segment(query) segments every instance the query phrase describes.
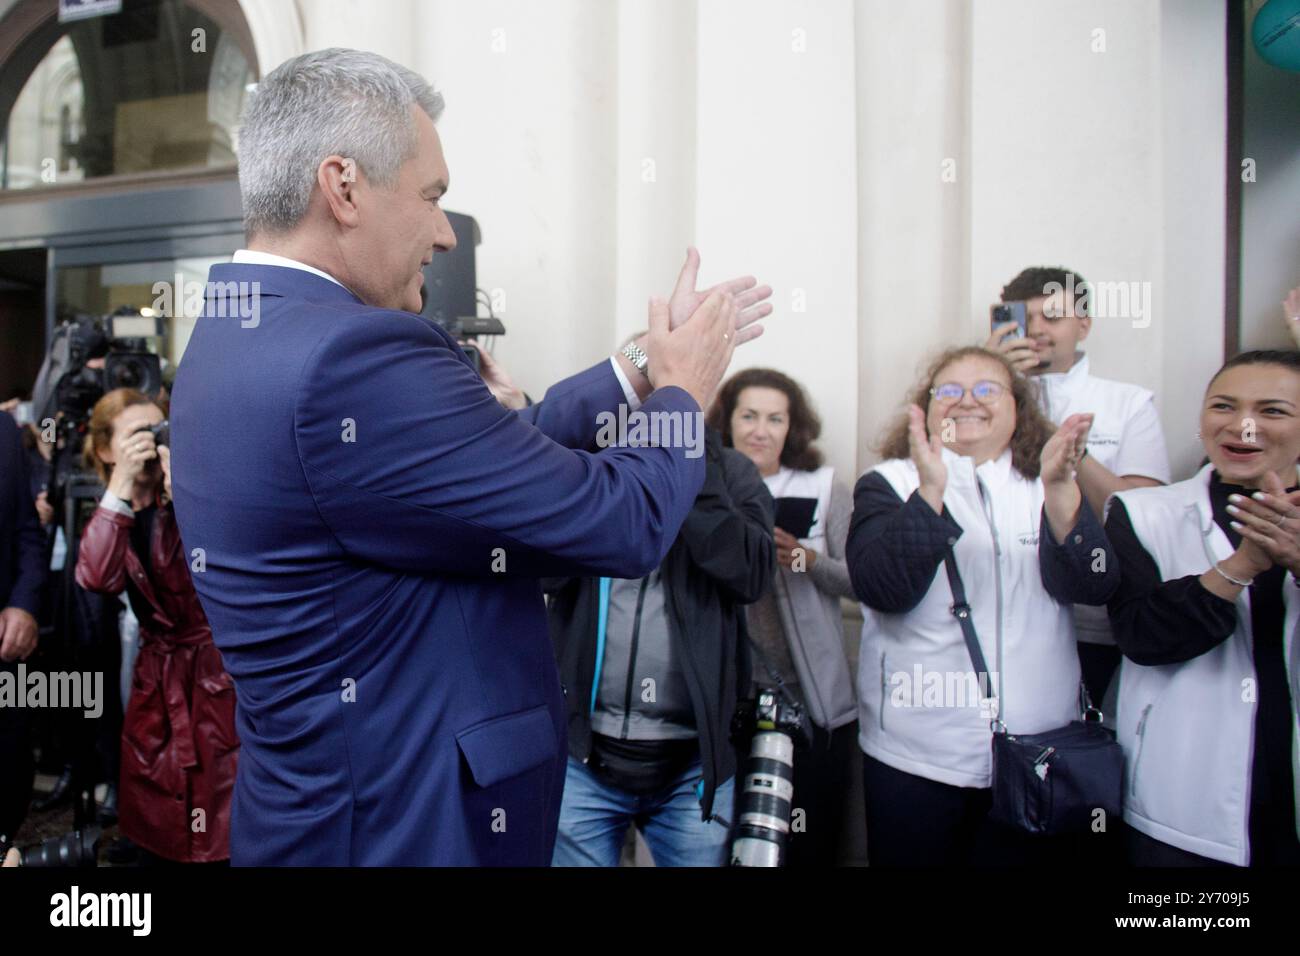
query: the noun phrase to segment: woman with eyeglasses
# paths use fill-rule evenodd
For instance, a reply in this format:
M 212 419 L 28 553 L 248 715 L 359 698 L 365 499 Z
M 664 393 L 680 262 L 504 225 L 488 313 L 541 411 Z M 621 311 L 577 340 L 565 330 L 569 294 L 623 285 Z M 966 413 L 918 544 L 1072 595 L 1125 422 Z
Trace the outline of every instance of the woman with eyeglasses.
M 859 742 L 864 752 L 868 851 L 872 865 L 949 865 L 1047 862 L 1066 848 L 1057 841 L 1029 837 L 990 821 L 991 730 L 997 720 L 1011 733 L 1033 734 L 1056 728 L 1078 717 L 1080 672 L 1070 611 L 1071 603 L 1104 604 L 1118 584 L 1118 571 L 1103 530 L 1083 500 L 1074 471 L 1085 449 L 1091 415 L 1072 414 L 1056 430 L 1039 412 L 1029 385 L 1001 355 L 976 347 L 945 350 L 909 397 L 908 413 L 886 435 L 879 448 L 885 460 L 858 480 L 847 548 L 849 575 L 865 610 L 859 670 Z M 976 674 L 957 618 L 945 559 L 951 553 L 984 657 L 992 672 L 985 680 Z

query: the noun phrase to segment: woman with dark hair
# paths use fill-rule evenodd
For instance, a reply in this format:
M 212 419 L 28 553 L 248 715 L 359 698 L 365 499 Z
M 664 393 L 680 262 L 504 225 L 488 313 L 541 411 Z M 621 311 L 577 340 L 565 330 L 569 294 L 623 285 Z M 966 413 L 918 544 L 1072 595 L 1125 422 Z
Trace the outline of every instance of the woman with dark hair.
M 96 471 L 108 488 L 82 534 L 76 568 L 76 580 L 85 589 L 107 594 L 127 593 L 140 627 L 140 641 L 122 733 L 118 816 L 123 833 L 147 852 L 166 861 L 206 863 L 229 860 L 230 808 L 239 744 L 234 727 L 235 694 L 190 579 L 190 564 L 171 508 L 169 447 L 157 444 L 152 428 L 164 422 L 163 410 L 143 393 L 123 388 L 105 393 L 92 410 L 84 452 L 85 463 Z
M 767 684 L 765 666 L 775 671 L 808 712 L 813 726 L 813 746 L 796 754 L 794 766 L 795 805 L 803 812 L 803 827 L 790 835 L 786 865 L 833 865 L 840 848 L 846 787 L 856 730 L 857 711 L 845 652 L 840 598 L 854 596 L 844 556 L 851 506 L 849 494 L 813 444 L 820 433 L 820 422 L 797 381 L 771 369 L 748 369 L 724 382 L 710 411 L 709 422 L 722 434 L 724 442 L 752 459 L 778 506 L 776 536 L 778 573 L 771 588 L 746 609 L 748 630 L 764 661 L 755 668 L 756 679 Z M 781 528 L 781 520 L 791 523 L 796 515 L 782 504 L 802 500 L 807 527 Z
M 1123 567 L 1122 582 L 1108 604 L 1115 637 L 1124 657 L 1119 675 L 1118 735 L 1127 755 L 1125 809 L 1132 861 L 1138 865 L 1300 865 L 1297 831 L 1298 772 L 1296 695 L 1300 693 L 1300 650 L 1296 644 L 1300 607 L 1300 492 L 1296 466 L 1300 453 L 1300 352 L 1255 350 L 1230 359 L 1207 385 L 1198 431 L 1209 462 L 1193 478 L 1167 486 L 1126 490 L 1109 499 L 1106 527 Z
M 909 398 L 907 416 L 888 432 L 880 448 L 885 460 L 859 479 L 847 548 L 849 573 L 864 609 L 859 691 L 869 856 L 873 866 L 1038 862 L 1064 848 L 1054 841 L 1026 836 L 988 820 L 991 803 L 991 722 L 998 721 L 1011 733 L 1033 734 L 1059 727 L 1078 717 L 1080 674 L 1069 604 L 1103 604 L 1116 586 L 1118 571 L 1099 521 L 1085 505 L 1074 472 L 1086 444 L 1091 415 L 1070 415 L 1055 432 L 1039 411 L 1029 383 L 1000 354 L 969 346 L 940 354 Z M 962 582 L 977 637 L 993 674 L 976 675 L 955 611 L 946 560 L 952 561 Z

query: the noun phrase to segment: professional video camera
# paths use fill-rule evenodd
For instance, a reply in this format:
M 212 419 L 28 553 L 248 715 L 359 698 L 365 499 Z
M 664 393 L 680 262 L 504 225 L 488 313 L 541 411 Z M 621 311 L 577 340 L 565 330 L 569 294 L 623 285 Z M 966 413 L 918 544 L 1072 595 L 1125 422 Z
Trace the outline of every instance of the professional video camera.
M 750 736 L 750 753 L 743 770 L 743 789 L 737 796 L 733 838 L 730 863 L 734 866 L 780 866 L 784 864 L 792 814 L 794 754 L 797 740 L 810 747 L 812 737 L 810 724 L 803 708 L 777 680 L 778 687 L 759 686 L 753 699 L 740 701 L 732 723 L 732 739 L 739 742 Z
M 109 390 L 126 386 L 156 396 L 163 382 L 159 357 L 147 350 L 146 337 L 162 335 L 161 320 L 125 306 L 109 316 L 78 314 L 57 325 L 33 390 L 32 411 L 35 426 L 43 431 L 52 421 L 58 433 L 51 470 L 50 499 L 54 506 L 76 470 L 80 444 L 78 439 L 96 402 Z M 93 367 L 88 363 L 102 358 L 102 367 Z
M 162 375 L 158 356 L 148 351 L 143 339 L 162 334 L 161 319 L 147 316 L 135 309 L 124 307 L 109 316 L 78 314 L 61 322 L 54 331 L 49 350 L 39 373 L 33 393 L 33 414 L 37 424 L 59 414 L 83 422 L 103 393 L 118 387 L 130 387 L 148 394 L 156 394 L 162 385 Z M 87 363 L 98 358 L 104 359 L 102 368 L 90 368 Z

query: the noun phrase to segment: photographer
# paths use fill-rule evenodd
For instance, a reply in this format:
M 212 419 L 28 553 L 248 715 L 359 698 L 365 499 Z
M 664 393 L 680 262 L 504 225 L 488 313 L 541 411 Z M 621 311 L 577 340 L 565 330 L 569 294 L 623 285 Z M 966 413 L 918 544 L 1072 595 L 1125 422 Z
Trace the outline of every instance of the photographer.
M 721 432 L 724 443 L 751 458 L 778 505 L 776 535 L 778 569 L 771 589 L 747 609 L 747 621 L 754 644 L 811 717 L 813 740 L 796 751 L 793 782 L 796 806 L 803 810 L 805 825 L 790 834 L 786 866 L 834 865 L 841 848 L 852 752 L 858 734 L 853 679 L 845 652 L 840 597 L 854 598 L 844 554 L 853 500 L 814 444 L 822 424 L 799 383 L 773 369 L 750 368 L 724 382 L 710 412 L 710 423 Z M 806 527 L 782 526 L 781 502 L 808 502 L 816 502 Z
M 213 862 L 229 859 L 230 798 L 235 776 L 239 743 L 234 728 L 234 692 L 193 587 L 189 566 L 170 504 L 170 449 L 157 443 L 153 429 L 163 423 L 163 409 L 139 392 L 116 388 L 98 401 L 91 415 L 84 455 L 86 464 L 98 472 L 108 489 L 83 532 L 76 569 L 76 582 L 89 590 L 116 595 L 125 589 L 140 625 L 140 646 L 123 730 L 119 815 L 123 832 L 146 851 L 168 861 Z
M 752 463 L 737 451 L 723 447 L 720 434 L 709 428 L 705 436 L 706 475 L 704 485 L 662 564 L 643 579 L 577 577 L 548 579 L 549 618 L 568 709 L 569 753 L 553 866 L 615 866 L 629 825 L 639 825 L 658 866 L 720 866 L 726 862 L 728 830 L 732 822 L 736 760 L 728 734 L 738 695 L 748 686 L 748 651 L 743 606 L 756 600 L 769 586 L 775 561 L 772 499 Z

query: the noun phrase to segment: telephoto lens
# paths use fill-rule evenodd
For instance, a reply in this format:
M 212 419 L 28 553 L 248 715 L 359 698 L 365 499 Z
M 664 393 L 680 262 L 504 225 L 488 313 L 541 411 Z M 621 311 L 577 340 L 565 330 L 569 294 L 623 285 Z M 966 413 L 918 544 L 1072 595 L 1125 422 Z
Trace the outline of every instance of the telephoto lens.
M 83 830 L 75 830 L 60 837 L 52 838 L 38 844 L 22 848 L 20 865 L 26 867 L 84 868 L 97 866 L 101 829 L 91 825 Z
M 745 764 L 743 791 L 738 795 L 735 830 L 730 861 L 732 866 L 775 867 L 784 865 L 793 809 L 794 733 L 801 733 L 802 714 L 798 705 L 782 701 L 775 690 L 765 688 L 759 691 L 753 703 L 753 735 L 748 759 Z

